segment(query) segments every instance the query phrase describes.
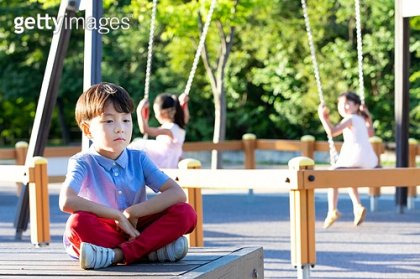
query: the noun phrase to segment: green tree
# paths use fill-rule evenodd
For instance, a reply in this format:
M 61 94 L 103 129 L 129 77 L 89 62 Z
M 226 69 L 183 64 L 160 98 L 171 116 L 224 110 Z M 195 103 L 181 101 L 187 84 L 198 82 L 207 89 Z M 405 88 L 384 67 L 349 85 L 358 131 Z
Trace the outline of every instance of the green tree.
M 191 118 L 187 135 L 188 140 L 209 140 L 218 134 L 229 139 L 236 139 L 246 132 L 255 132 L 259 138 L 298 138 L 304 134 L 312 134 L 319 138 L 326 137 L 316 114 L 318 100 L 301 9 L 299 1 L 219 0 L 207 39 L 206 48 L 196 74 L 190 96 Z M 16 1 L 18 0 L 0 1 L 0 66 L 2 70 L 0 74 L 0 145 L 12 144 L 21 139 L 29 139 L 34 115 L 52 35 L 52 30 L 26 30 L 21 34 L 14 33 L 14 19 L 18 16 L 33 16 L 38 13 L 56 16 L 60 0 Z M 205 17 L 211 0 L 191 1 L 159 0 L 151 83 L 151 100 L 159 92 L 181 93 L 185 87 L 200 33 L 199 15 Z M 335 112 L 337 94 L 348 89 L 357 90 L 358 83 L 353 0 L 308 2 L 326 100 L 331 110 Z M 362 15 L 366 101 L 373 114 L 377 134 L 387 141 L 392 141 L 394 133 L 393 98 L 394 86 L 393 1 L 362 1 Z M 103 80 L 118 83 L 127 88 L 137 103 L 143 96 L 151 2 L 146 0 L 126 1 L 106 0 L 104 4 L 105 16 L 130 17 L 130 29 L 113 31 L 103 36 L 103 59 L 102 68 Z M 72 35 L 60 86 L 58 110 L 54 112 L 50 140 L 64 142 L 66 133 L 72 141 L 80 139 L 80 133 L 74 121 L 74 105 L 82 89 L 83 53 L 83 30 L 74 30 Z M 420 17 L 410 19 L 411 33 L 410 50 L 412 59 L 410 77 L 410 137 L 419 138 L 420 100 Z M 219 116 L 215 115 L 214 103 L 220 100 L 226 105 L 220 105 Z M 333 113 L 333 119 L 339 121 L 338 113 Z M 213 129 L 218 121 L 221 125 Z
M 259 0 L 225 1 L 218 1 L 217 6 L 212 19 L 213 23 L 207 36 L 207 41 L 201 54 L 204 67 L 209 81 L 214 103 L 214 120 L 213 141 L 218 142 L 225 139 L 226 127 L 226 70 L 229 64 L 229 60 L 234 42 L 237 27 L 244 24 L 252 13 L 253 7 L 258 6 Z M 194 55 L 194 49 L 196 49 L 203 25 L 203 18 L 206 14 L 209 8 L 210 1 L 192 1 L 188 2 L 180 1 L 161 1 L 158 8 L 159 14 L 158 21 L 166 27 L 159 38 L 167 43 L 165 49 L 171 59 L 172 67 L 178 69 L 189 69 Z M 217 152 L 213 152 L 213 167 L 220 167 L 220 158 Z M 134 2 L 134 11 L 141 11 L 141 7 L 145 5 L 144 1 Z

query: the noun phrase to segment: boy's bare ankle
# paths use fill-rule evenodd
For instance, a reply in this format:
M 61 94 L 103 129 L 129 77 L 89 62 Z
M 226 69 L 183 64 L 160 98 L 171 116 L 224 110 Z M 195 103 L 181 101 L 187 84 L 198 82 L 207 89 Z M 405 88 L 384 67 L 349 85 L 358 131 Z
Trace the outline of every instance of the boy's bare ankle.
M 115 264 L 122 263 L 124 260 L 124 256 L 122 250 L 120 248 L 117 248 L 113 249 L 113 250 L 115 254 L 114 261 L 113 259 L 113 264 Z

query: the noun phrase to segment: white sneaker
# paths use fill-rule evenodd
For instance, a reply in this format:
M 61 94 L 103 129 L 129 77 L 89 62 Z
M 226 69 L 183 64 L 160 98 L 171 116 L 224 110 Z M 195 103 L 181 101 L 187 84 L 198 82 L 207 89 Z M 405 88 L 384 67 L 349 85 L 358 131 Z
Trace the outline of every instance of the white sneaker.
M 80 248 L 80 257 L 79 259 L 81 268 L 86 269 L 96 269 L 103 268 L 107 267 L 111 265 L 115 257 L 115 253 L 112 249 L 99 246 L 84 242 L 82 242 Z
M 163 262 L 167 261 L 174 262 L 179 260 L 185 257 L 188 251 L 188 242 L 186 236 L 182 236 L 173 242 L 161 248 L 156 251 L 149 253 L 148 257 L 150 261 L 156 261 Z

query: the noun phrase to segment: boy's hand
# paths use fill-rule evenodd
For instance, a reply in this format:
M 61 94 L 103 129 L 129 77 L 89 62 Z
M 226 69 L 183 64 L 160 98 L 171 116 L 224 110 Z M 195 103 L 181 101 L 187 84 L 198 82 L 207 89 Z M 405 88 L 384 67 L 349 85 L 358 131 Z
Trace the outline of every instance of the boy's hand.
M 321 119 L 329 119 L 329 113 L 328 109 L 324 104 L 320 104 L 318 108 L 318 114 Z
M 140 235 L 140 234 L 127 218 L 126 219 L 125 215 L 121 214 L 115 221 L 115 222 L 121 230 L 125 232 L 129 237 L 130 240 L 135 238 Z
M 132 225 L 135 229 L 137 226 L 138 220 L 139 219 L 135 217 L 131 217 L 127 210 L 124 210 L 123 214 L 128 220 Z

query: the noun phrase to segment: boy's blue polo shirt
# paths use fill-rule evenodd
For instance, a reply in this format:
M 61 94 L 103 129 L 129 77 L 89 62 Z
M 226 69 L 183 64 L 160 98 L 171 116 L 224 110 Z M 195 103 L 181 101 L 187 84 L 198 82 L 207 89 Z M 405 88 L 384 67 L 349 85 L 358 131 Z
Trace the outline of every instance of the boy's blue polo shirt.
M 85 152 L 81 152 L 73 156 L 69 160 L 68 169 L 65 181 L 62 187 L 69 187 L 75 191 L 79 196 L 102 205 L 122 211 L 134 204 L 142 202 L 146 200 L 145 184 L 154 191 L 158 192 L 160 187 L 170 178 L 156 167 L 143 151 L 130 149 L 126 148 L 116 160 L 109 159 L 97 153 L 92 145 L 89 150 Z

